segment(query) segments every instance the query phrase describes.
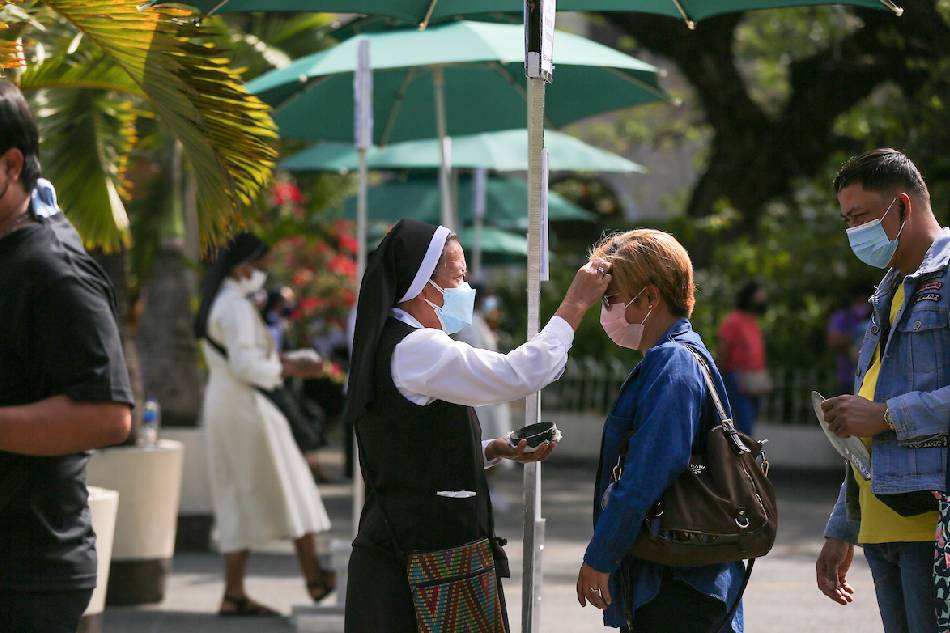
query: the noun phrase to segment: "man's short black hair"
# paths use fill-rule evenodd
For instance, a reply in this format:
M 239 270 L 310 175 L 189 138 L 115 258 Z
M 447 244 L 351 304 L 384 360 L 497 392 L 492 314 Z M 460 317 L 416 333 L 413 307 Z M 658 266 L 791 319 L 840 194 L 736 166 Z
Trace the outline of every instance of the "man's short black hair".
M 24 155 L 24 163 L 20 177 L 23 186 L 26 192 L 32 191 L 41 175 L 41 168 L 39 160 L 39 136 L 36 122 L 27 103 L 20 90 L 14 85 L 5 81 L 0 81 L 0 154 L 16 147 Z
M 897 191 L 903 191 L 924 200 L 930 200 L 929 191 L 920 172 L 912 160 L 900 151 L 890 148 L 880 148 L 851 158 L 844 163 L 834 181 L 834 188 L 836 193 L 853 184 L 860 184 L 864 189 L 887 194 Z

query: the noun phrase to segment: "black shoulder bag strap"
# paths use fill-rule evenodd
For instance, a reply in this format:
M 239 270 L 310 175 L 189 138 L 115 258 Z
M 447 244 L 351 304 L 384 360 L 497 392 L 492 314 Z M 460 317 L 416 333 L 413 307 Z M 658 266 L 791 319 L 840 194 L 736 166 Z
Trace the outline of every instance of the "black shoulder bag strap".
M 271 390 L 255 386 L 254 389 L 269 400 L 286 418 L 291 429 L 294 439 L 302 453 L 306 453 L 320 447 L 320 439 L 317 433 L 310 424 L 305 414 L 291 392 L 281 385 Z M 225 359 L 229 358 L 226 348 L 206 335 L 202 338 Z

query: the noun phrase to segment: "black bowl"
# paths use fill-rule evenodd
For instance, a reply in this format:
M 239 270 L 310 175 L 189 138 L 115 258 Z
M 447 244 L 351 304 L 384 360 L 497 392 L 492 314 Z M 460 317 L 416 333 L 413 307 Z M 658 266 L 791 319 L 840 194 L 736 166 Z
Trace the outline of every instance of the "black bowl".
M 560 439 L 561 435 L 555 423 L 551 422 L 539 422 L 521 428 L 508 434 L 508 438 L 510 445 L 517 447 L 521 440 L 527 440 L 527 451 L 531 452 L 535 450 L 546 441 L 554 441 Z

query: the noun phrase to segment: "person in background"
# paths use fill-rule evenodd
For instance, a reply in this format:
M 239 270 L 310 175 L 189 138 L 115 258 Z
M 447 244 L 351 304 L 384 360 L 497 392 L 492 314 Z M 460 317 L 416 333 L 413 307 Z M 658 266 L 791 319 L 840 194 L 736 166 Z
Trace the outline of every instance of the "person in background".
M 871 309 L 868 299 L 871 290 L 863 285 L 851 285 L 838 308 L 830 315 L 827 331 L 827 345 L 836 355 L 836 395 L 852 393 L 859 344 L 864 332 L 863 326 L 870 317 Z
M 723 375 L 736 426 L 743 433 L 752 436 L 759 409 L 759 397 L 771 391 L 771 381 L 767 370 L 764 338 L 757 319 L 765 313 L 767 306 L 767 297 L 764 287 L 755 280 L 744 283 L 737 293 L 735 307 L 725 318 L 719 328 L 716 358 Z
M 460 331 L 455 338 L 476 348 L 498 352 L 498 340 L 491 323 L 498 324 L 498 299 L 488 288 L 479 284 L 473 284 L 476 291 L 476 302 L 471 325 Z M 512 430 L 510 409 L 508 402 L 474 407 L 482 429 L 482 441 L 504 436 Z M 509 507 L 508 500 L 500 490 L 492 489 L 490 493 L 492 502 L 497 510 L 504 511 Z M 513 467 L 513 462 L 506 460 L 501 463 L 508 467 Z
M 294 312 L 296 304 L 296 296 L 294 290 L 288 286 L 283 286 L 278 289 L 273 289 L 266 291 L 266 299 L 260 311 L 265 324 L 274 341 L 275 348 L 279 354 L 284 348 L 284 342 L 289 326 L 288 320 Z
M 278 539 L 292 539 L 310 597 L 318 603 L 335 589 L 335 574 L 322 568 L 317 555 L 316 533 L 330 530 L 330 523 L 317 488 L 293 436 L 287 418 L 261 390 L 274 390 L 288 377 L 321 376 L 322 364 L 305 358 L 293 359 L 279 356 L 256 307 L 248 297 L 260 291 L 267 277 L 261 267 L 269 245 L 250 233 L 240 233 L 220 252 L 206 275 L 195 329 L 210 371 L 204 406 L 212 500 L 220 544 L 225 564 L 225 585 L 219 616 L 273 616 L 279 613 L 249 598 L 244 588 L 249 552 Z
M 85 252 L 79 235 L 58 207 L 53 186 L 41 177 L 37 125 L 23 96 L 15 85 L 0 81 L 0 313 L 3 319 L 3 333 L 0 337 L 0 632 L 75 633 L 97 583 L 97 555 L 86 486 L 86 466 L 92 449 L 121 443 L 130 432 L 133 397 L 116 319 L 116 302 L 113 286 L 101 267 Z

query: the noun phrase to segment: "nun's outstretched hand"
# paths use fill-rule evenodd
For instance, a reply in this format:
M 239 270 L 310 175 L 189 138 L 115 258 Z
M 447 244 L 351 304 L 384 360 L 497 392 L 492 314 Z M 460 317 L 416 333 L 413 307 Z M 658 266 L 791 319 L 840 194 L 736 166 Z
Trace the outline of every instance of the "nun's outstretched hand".
M 576 330 L 588 309 L 593 305 L 601 300 L 611 281 L 611 263 L 601 258 L 594 258 L 578 270 L 572 283 L 568 289 L 560 306 L 555 314 L 562 318 Z
M 545 441 L 533 452 L 526 452 L 528 446 L 526 440 L 521 440 L 516 447 L 511 446 L 506 437 L 499 437 L 494 440 L 487 447 L 485 451 L 486 459 L 491 460 L 498 458 L 502 458 L 521 463 L 526 463 L 542 461 L 546 459 L 554 450 L 557 446 L 557 442 Z

